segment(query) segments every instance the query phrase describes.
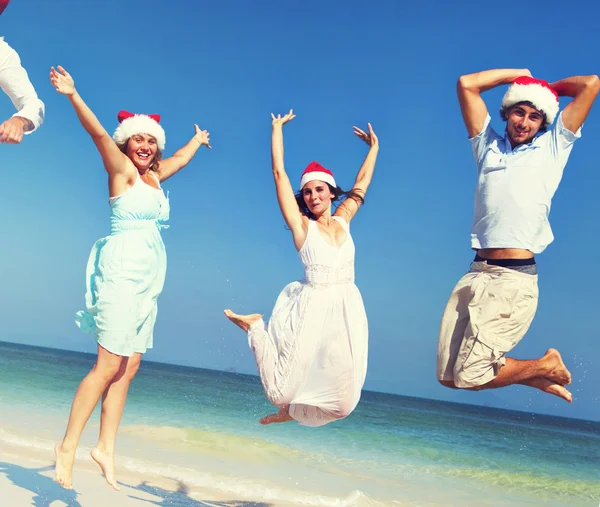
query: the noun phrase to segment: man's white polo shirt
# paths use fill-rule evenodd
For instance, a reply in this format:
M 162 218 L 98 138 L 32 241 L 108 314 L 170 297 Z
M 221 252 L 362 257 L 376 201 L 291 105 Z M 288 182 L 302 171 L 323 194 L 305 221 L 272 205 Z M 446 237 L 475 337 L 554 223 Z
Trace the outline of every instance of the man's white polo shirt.
M 529 250 L 536 254 L 540 253 L 555 239 L 548 220 L 553 195 L 557 189 L 574 142 L 581 137 L 581 127 L 575 135 L 564 127 L 561 112 L 554 128 L 535 137 L 531 143 L 518 146 L 513 150 L 507 137 L 500 137 L 490 125 L 491 117 L 487 116 L 482 132 L 470 139 L 479 174 L 475 195 L 475 212 L 471 235 L 471 245 L 473 249 L 490 248 L 517 248 Z

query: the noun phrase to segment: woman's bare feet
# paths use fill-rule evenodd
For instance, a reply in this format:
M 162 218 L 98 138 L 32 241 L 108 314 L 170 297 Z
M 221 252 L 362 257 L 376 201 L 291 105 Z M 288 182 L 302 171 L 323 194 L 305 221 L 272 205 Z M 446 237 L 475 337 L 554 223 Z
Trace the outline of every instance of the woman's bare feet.
M 94 447 L 94 448 L 91 452 L 91 456 L 94 461 L 99 465 L 103 473 L 108 484 L 112 486 L 117 492 L 121 489 L 116 480 L 115 477 L 114 455 L 103 452 L 98 447 Z
M 550 348 L 545 354 L 544 359 L 551 361 L 554 367 L 549 374 L 545 375 L 546 378 L 555 383 L 562 385 L 566 385 L 571 383 L 571 375 L 565 365 L 559 352 L 555 349 Z
M 67 451 L 63 450 L 63 441 L 56 443 L 54 450 L 55 456 L 55 482 L 56 482 L 66 489 L 73 489 L 72 484 L 72 472 L 75 455 L 75 450 L 71 451 Z
M 233 312 L 229 309 L 225 309 L 224 312 L 225 316 L 235 324 L 246 332 L 248 332 L 249 327 L 255 322 L 261 318 L 262 318 L 262 315 L 258 314 L 240 315 Z
M 547 393 L 552 394 L 566 400 L 567 402 L 572 403 L 572 394 L 563 386 L 544 377 L 536 377 L 531 379 L 521 382 L 522 384 L 539 389 Z
M 278 413 L 268 415 L 264 417 L 259 420 L 260 424 L 267 425 L 267 424 L 288 422 L 294 420 L 289 414 L 289 409 L 288 405 L 283 407 L 280 407 Z

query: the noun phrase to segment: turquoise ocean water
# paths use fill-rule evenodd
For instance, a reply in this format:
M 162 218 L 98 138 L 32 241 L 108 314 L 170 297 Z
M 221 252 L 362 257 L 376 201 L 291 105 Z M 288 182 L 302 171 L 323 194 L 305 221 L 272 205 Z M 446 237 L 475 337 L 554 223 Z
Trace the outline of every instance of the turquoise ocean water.
M 357 409 L 349 418 L 314 430 L 292 423 L 262 427 L 256 420 L 273 409 L 263 396 L 259 380 L 252 376 L 155 363 L 144 362 L 131 388 L 118 443 L 118 464 L 132 471 L 156 474 L 178 479 L 191 486 L 216 488 L 227 495 L 260 498 L 266 501 L 284 501 L 297 505 L 349 506 L 394 505 L 405 506 L 598 506 L 600 502 L 600 423 L 378 393 L 365 392 Z M 62 436 L 75 388 L 94 363 L 93 355 L 0 342 L 0 440 L 19 446 L 51 450 L 53 443 Z M 96 411 L 82 440 L 82 452 L 95 444 L 98 416 Z

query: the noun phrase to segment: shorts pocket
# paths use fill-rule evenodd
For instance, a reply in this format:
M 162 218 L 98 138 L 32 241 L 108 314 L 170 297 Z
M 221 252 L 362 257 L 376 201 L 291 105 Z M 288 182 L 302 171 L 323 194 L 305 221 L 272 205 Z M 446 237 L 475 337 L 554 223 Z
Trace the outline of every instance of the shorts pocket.
M 480 332 L 477 337 L 478 341 L 490 350 L 490 358 L 494 363 L 500 359 L 516 345 L 513 342 L 495 334 L 488 334 Z
M 510 318 L 514 310 L 519 297 L 520 288 L 519 284 L 516 280 L 500 278 L 491 279 L 485 286 L 474 287 L 474 292 L 471 300 L 469 304 L 469 312 L 472 322 L 476 323 L 478 328 L 483 329 L 504 325 L 501 322 Z

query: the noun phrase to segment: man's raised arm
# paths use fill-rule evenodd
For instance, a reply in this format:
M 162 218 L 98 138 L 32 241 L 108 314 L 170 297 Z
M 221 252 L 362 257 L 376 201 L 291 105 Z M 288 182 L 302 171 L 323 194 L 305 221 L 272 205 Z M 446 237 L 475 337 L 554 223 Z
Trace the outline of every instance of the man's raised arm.
M 457 83 L 457 92 L 464 121 L 466 127 L 470 138 L 476 136 L 482 131 L 488 111 L 484 101 L 481 97 L 481 93 L 500 85 L 512 83 L 517 77 L 524 76 L 532 77 L 529 69 L 497 69 L 495 70 L 488 70 L 461 76 Z
M 587 116 L 597 95 L 600 91 L 600 78 L 596 75 L 588 76 L 577 76 L 566 78 L 549 85 L 561 96 L 569 96 L 575 98 L 564 109 L 562 115 L 563 125 L 572 132 L 576 133 L 583 123 Z

